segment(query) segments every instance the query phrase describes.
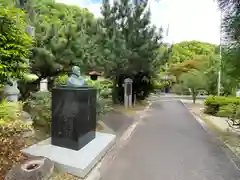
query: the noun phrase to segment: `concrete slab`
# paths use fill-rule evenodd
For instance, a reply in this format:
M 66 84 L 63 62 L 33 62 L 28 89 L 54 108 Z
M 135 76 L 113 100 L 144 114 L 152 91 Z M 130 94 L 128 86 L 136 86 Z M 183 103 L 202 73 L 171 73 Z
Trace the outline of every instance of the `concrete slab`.
M 100 132 L 96 132 L 96 138 L 89 143 L 81 149 L 77 151 L 73 150 L 52 145 L 51 142 L 51 138 L 44 140 L 39 143 L 22 150 L 22 152 L 28 155 L 35 156 L 41 156 L 46 157 L 52 160 L 55 164 L 56 168 L 61 171 L 66 172 L 81 178 L 84 178 L 91 170 L 101 159 L 111 147 L 114 143 L 115 135 Z

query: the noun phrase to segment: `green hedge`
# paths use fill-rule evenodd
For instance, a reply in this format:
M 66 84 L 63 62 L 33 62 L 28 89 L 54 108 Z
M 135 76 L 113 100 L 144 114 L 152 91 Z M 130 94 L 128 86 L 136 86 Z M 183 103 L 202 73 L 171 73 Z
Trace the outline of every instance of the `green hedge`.
M 154 81 L 153 84 L 153 88 L 156 90 L 161 90 L 166 86 L 162 83 L 157 81 Z
M 208 114 L 213 115 L 227 117 L 231 116 L 234 111 L 235 108 L 236 110 L 236 106 L 239 106 L 240 104 L 240 98 L 236 97 L 232 97 L 216 96 L 211 96 L 206 99 L 204 105 L 205 103 L 205 107 L 204 112 Z
M 234 108 L 232 104 L 227 104 L 229 105 L 220 106 L 218 113 L 217 111 L 217 116 L 222 117 L 227 117 L 232 114 L 233 114 L 234 110 Z

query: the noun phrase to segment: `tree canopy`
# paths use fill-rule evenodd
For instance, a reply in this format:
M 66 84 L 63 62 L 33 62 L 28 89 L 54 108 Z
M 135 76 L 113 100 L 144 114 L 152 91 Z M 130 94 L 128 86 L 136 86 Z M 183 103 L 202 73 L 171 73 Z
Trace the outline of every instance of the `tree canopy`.
M 206 83 L 206 75 L 200 71 L 198 70 L 192 70 L 186 73 L 182 74 L 180 78 L 184 86 L 190 89 L 193 98 L 193 102 L 195 103 L 197 94 L 198 93 L 197 91 L 205 88 Z
M 96 67 L 101 63 L 101 55 L 98 41 L 99 39 L 97 31 L 97 21 L 91 13 L 84 9 L 74 6 L 69 6 L 64 4 L 52 2 L 40 2 L 32 5 L 34 17 L 31 22 L 35 29 L 35 34 L 36 44 L 33 53 L 31 70 L 42 78 L 50 77 L 62 72 L 69 70 L 70 66 L 75 65 L 80 66 L 83 72 Z
M 135 4 L 130 4 L 128 0 L 123 0 L 119 2 L 115 2 L 113 6 L 111 6 L 109 1 L 105 0 L 103 3 L 102 12 L 103 16 L 102 27 L 105 31 L 104 32 L 104 36 L 103 44 L 106 49 L 110 50 L 110 52 L 106 52 L 105 57 L 114 63 L 113 69 L 111 71 L 115 70 L 119 73 L 125 73 L 131 75 L 129 76 L 136 74 L 141 71 L 145 72 L 147 71 L 153 73 L 157 64 L 155 51 L 160 47 L 161 43 L 161 29 L 158 33 L 157 30 L 154 26 L 151 26 L 150 17 L 150 11 L 146 11 L 146 3 L 138 6 Z M 110 59 L 115 58 L 115 62 Z
M 195 56 L 200 55 L 211 55 L 215 53 L 217 49 L 217 46 L 213 44 L 209 43 L 202 42 L 196 41 L 182 41 L 184 42 L 177 43 L 173 45 L 171 52 L 169 56 L 169 63 L 172 64 L 180 63 L 186 60 L 190 60 L 191 59 Z
M 34 41 L 33 46 L 25 49 L 30 52 L 29 63 L 29 71 L 39 76 L 37 82 L 44 78 L 52 80 L 57 76 L 70 71 L 72 65 L 76 65 L 81 67 L 81 72 L 87 74 L 91 71 L 103 71 L 105 76 L 111 78 L 114 82 L 114 87 L 120 91 L 122 90 L 122 82 L 123 78 L 128 77 L 135 79 L 136 92 L 137 96 L 145 97 L 150 92 L 151 80 L 158 71 L 163 56 L 159 56 L 159 50 L 162 46 L 161 39 L 161 33 L 162 31 L 151 25 L 150 18 L 151 14 L 147 7 L 147 3 L 137 4 L 131 3 L 127 0 L 116 2 L 112 5 L 108 0 L 103 1 L 102 12 L 103 18 L 95 18 L 93 14 L 86 9 L 55 2 L 54 0 L 26 0 L 22 6 L 16 1 L 0 0 L 1 6 L 16 7 L 20 7 L 25 13 L 24 22 L 34 28 Z M 144 90 L 139 87 L 146 87 Z M 146 92 L 143 96 L 142 91 Z
M 25 14 L 21 10 L 14 8 L 4 8 L 0 7 L 0 48 L 0 87 L 8 82 L 10 78 L 20 78 L 23 76 L 24 72 L 28 71 L 28 65 L 29 59 L 30 49 L 32 45 L 32 38 L 25 32 L 26 28 L 26 24 L 24 21 Z
M 159 59 L 157 59 L 157 51 L 162 44 L 161 41 L 161 30 L 157 30 L 156 27 L 152 26 L 150 20 L 150 11 L 146 9 L 148 3 L 143 3 L 139 5 L 131 3 L 127 0 L 123 0 L 119 2 L 115 1 L 113 5 L 111 5 L 109 0 L 103 1 L 102 12 L 103 18 L 101 22 L 101 27 L 103 31 L 103 35 L 102 44 L 104 56 L 107 62 L 106 74 L 114 80 L 116 87 L 123 90 L 122 87 L 123 79 L 127 77 L 133 78 L 134 82 L 134 89 L 137 97 L 145 97 L 150 91 L 151 79 L 156 73 L 157 68 L 159 68 Z
M 222 30 L 223 39 L 222 66 L 223 75 L 222 82 L 224 91 L 225 91 L 229 92 L 227 94 L 231 92 L 237 88 L 239 88 L 238 85 L 240 81 L 240 70 L 239 72 L 240 63 L 239 58 L 240 60 L 240 5 L 239 0 L 218 0 L 219 6 L 223 13 L 223 17 Z

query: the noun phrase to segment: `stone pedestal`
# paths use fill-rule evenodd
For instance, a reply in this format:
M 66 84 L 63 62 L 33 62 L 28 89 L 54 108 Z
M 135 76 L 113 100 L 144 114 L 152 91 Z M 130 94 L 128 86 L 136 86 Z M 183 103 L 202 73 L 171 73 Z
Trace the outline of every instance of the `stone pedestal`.
M 59 147 L 51 144 L 51 138 L 47 139 L 22 150 L 23 153 L 28 156 L 38 156 L 45 157 L 53 161 L 57 170 L 65 172 L 81 178 L 85 178 L 92 169 L 103 157 L 113 145 L 115 142 L 115 138 L 116 136 L 112 134 L 96 132 L 96 138 L 95 138 L 85 146 L 81 149 L 77 151 L 69 149 Z
M 79 150 L 95 138 L 96 120 L 96 89 L 89 87 L 77 87 L 79 88 L 72 87 L 63 86 L 52 89 L 52 129 L 51 134 L 52 136 L 51 141 L 53 145 L 62 147 L 74 150 Z

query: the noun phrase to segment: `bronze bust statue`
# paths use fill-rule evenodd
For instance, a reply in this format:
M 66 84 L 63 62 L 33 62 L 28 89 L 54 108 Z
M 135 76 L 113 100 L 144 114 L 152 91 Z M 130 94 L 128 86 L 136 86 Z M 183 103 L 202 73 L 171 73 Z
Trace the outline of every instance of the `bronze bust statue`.
M 80 68 L 77 66 L 73 66 L 72 69 L 72 73 L 70 77 L 68 78 L 67 85 L 69 86 L 76 87 L 80 87 L 84 85 L 85 83 L 83 77 L 81 75 Z

